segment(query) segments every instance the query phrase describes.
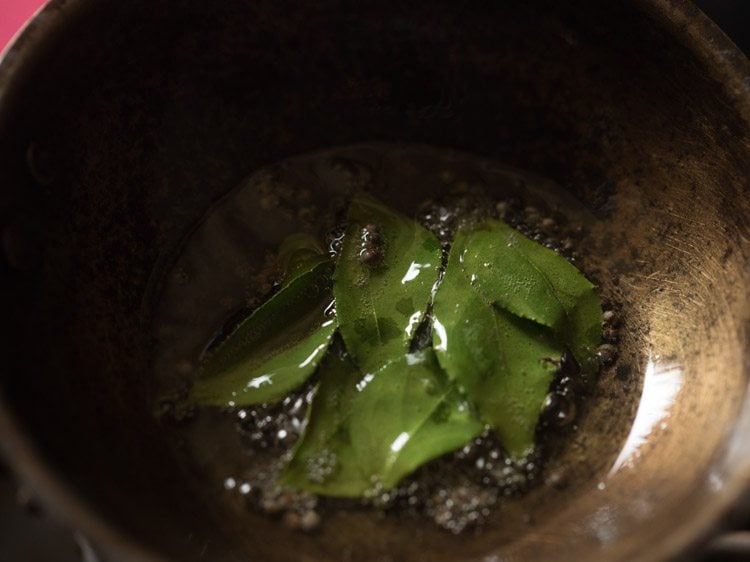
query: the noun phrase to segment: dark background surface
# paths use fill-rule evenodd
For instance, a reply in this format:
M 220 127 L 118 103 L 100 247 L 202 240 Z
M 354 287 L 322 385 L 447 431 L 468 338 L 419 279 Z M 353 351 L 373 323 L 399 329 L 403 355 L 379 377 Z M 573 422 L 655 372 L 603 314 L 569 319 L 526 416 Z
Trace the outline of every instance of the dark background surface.
M 35 506 L 32 494 L 27 490 L 19 487 L 10 474 L 3 467 L 0 460 L 0 562 L 91 562 L 95 559 L 83 540 L 52 522 Z M 695 3 L 723 29 L 746 54 L 750 53 L 750 0 L 699 0 Z M 732 559 L 726 552 L 712 559 L 728 560 L 733 559 L 750 561 L 750 552 L 739 554 Z
M 750 53 L 750 1 L 746 0 L 694 0 L 697 5 L 712 19 L 720 26 L 724 31 L 746 54 Z

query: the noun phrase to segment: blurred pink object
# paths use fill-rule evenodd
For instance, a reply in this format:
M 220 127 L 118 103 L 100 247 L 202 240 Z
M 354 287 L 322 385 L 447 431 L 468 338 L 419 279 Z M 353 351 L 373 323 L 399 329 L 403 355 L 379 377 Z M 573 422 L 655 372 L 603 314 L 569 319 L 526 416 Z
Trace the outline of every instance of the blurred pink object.
M 0 51 L 2 51 L 10 40 L 14 37 L 16 33 L 23 25 L 36 11 L 40 6 L 44 4 L 44 0 L 0 0 Z

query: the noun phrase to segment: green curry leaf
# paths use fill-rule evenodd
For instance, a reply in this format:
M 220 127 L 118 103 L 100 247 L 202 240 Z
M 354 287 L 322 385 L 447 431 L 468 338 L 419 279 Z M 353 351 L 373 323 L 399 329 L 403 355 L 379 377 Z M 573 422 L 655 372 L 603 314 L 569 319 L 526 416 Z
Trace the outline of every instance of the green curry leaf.
M 290 487 L 333 496 L 346 497 L 360 497 L 370 484 L 360 469 L 347 424 L 353 408 L 353 401 L 357 394 L 357 384 L 361 376 L 356 367 L 345 353 L 334 345 L 320 365 L 320 380 L 316 388 L 313 401 L 310 407 L 304 432 L 294 449 L 293 455 L 279 478 L 280 483 Z
M 279 260 L 283 274 L 282 280 L 284 285 L 301 275 L 312 269 L 317 265 L 327 262 L 328 258 L 325 254 L 325 252 L 319 241 L 311 235 L 306 233 L 297 233 L 289 236 L 284 240 L 279 248 Z
M 350 360 L 334 353 L 330 353 L 321 369 L 321 379 L 315 395 L 306 431 L 281 479 L 284 484 L 320 494 L 345 497 L 359 497 L 373 490 L 393 488 L 405 476 L 424 463 L 464 444 L 479 433 L 483 426 L 475 417 L 469 405 L 441 372 L 430 349 L 417 354 L 407 355 L 386 364 L 376 371 L 362 374 Z
M 470 405 L 460 395 L 441 370 L 431 349 L 427 349 L 403 357 L 387 364 L 375 374 L 354 402 L 355 411 L 350 420 L 353 442 L 361 467 L 387 489 L 394 487 L 401 478 L 428 461 L 465 444 L 479 433 L 483 426 L 476 418 Z M 367 380 L 367 374 L 359 384 Z
M 513 314 L 550 328 L 560 342 L 567 346 L 585 373 L 594 373 L 598 367 L 595 355 L 596 348 L 601 342 L 602 332 L 601 328 L 602 314 L 601 302 L 593 284 L 588 281 L 577 268 L 555 252 L 531 240 L 502 221 L 490 220 L 468 234 L 464 243 L 461 262 L 475 289 L 491 302 Z
M 349 221 L 339 259 L 334 274 L 334 292 L 339 328 L 347 348 L 359 367 L 365 371 L 375 369 L 399 356 L 404 354 L 416 328 L 423 318 L 441 262 L 441 252 L 439 242 L 431 233 L 414 221 L 386 207 L 367 196 L 361 194 L 354 197 L 349 210 Z
M 547 329 L 489 304 L 475 291 L 459 261 L 472 237 L 459 231 L 451 250 L 445 275 L 435 297 L 433 312 L 433 347 L 441 365 L 474 403 L 482 420 L 495 430 L 511 456 L 521 457 L 534 446 L 534 435 L 542 404 L 557 369 L 562 352 L 562 346 L 556 343 Z
M 306 255 L 307 267 L 297 266 L 296 273 L 282 288 L 237 327 L 208 357 L 189 397 L 192 402 L 208 405 L 249 405 L 277 400 L 304 382 L 315 370 L 336 328 L 335 320 L 324 317 L 324 310 L 331 301 L 331 263 Z

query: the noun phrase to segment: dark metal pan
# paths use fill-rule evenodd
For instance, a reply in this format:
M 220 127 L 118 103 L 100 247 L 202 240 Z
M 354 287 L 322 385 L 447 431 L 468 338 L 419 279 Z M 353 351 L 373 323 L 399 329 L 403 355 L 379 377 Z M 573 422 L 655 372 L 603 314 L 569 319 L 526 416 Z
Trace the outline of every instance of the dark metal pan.
M 0 443 L 11 464 L 52 512 L 87 535 L 103 550 L 121 560 L 379 560 L 384 561 L 665 560 L 718 531 L 750 484 L 750 405 L 747 401 L 750 249 L 750 64 L 694 6 L 682 0 L 442 2 L 322 2 L 295 4 L 275 1 L 59 0 L 50 2 L 6 53 L 0 66 L 0 299 L 2 303 Z M 213 506 L 177 458 L 154 411 L 151 320 L 154 279 L 207 209 L 257 168 L 290 156 L 330 147 L 370 141 L 428 144 L 469 152 L 552 178 L 563 196 L 575 198 L 592 217 L 585 251 L 620 301 L 628 330 L 621 353 L 634 359 L 603 378 L 574 443 L 588 477 L 534 506 L 534 521 L 502 523 L 480 535 L 455 537 L 418 523 L 394 524 L 364 516 L 314 535 L 294 533 L 264 516 L 235 517 Z M 623 404 L 619 398 L 642 388 L 646 397 L 670 392 L 668 407 Z M 635 448 L 613 467 L 611 459 L 627 444 Z

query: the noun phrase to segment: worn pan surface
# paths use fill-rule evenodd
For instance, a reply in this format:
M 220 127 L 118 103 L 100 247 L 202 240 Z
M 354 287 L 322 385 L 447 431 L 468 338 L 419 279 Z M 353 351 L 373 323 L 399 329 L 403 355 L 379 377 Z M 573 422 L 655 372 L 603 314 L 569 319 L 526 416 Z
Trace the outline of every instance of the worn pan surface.
M 714 532 L 750 484 L 750 405 L 747 401 L 750 256 L 750 72 L 747 60 L 693 6 L 681 0 L 456 3 L 452 2 L 319 2 L 300 5 L 271 1 L 59 0 L 46 7 L 5 56 L 0 67 L 0 285 L 1 317 L 0 441 L 11 462 L 53 512 L 90 536 L 101 548 L 122 560 L 627 560 L 662 560 Z M 259 167 L 293 155 L 335 146 L 371 141 L 421 143 L 473 153 L 552 178 L 565 197 L 575 197 L 592 218 L 587 230 L 587 258 L 621 303 L 627 331 L 622 352 L 629 359 L 603 379 L 569 454 L 581 453 L 587 478 L 532 507 L 534 521 L 500 521 L 483 535 L 454 537 L 417 523 L 397 525 L 362 516 L 311 536 L 292 533 L 273 520 L 249 515 L 241 521 L 209 503 L 207 491 L 195 488 L 153 412 L 153 286 L 159 270 L 210 206 Z M 642 388 L 651 402 L 622 402 Z

